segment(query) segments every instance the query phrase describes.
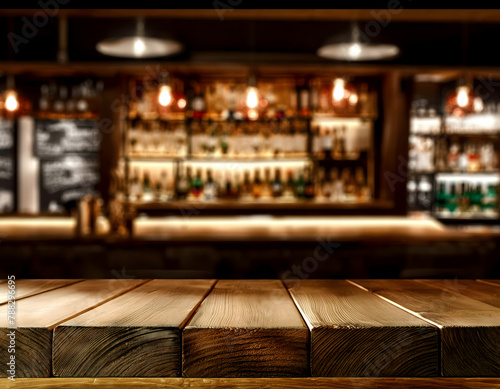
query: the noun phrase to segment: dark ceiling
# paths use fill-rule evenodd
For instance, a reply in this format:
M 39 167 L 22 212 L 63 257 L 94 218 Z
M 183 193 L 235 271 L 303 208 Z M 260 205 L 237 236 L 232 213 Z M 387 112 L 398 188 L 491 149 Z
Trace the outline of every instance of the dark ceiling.
M 244 20 L 157 19 L 149 18 L 146 22 L 146 35 L 161 37 L 173 37 L 185 44 L 186 52 L 167 60 L 187 62 L 216 62 L 247 63 L 251 61 L 283 64 L 291 61 L 310 64 L 335 62 L 316 57 L 315 52 L 326 41 L 340 41 L 348 38 L 350 23 L 344 21 L 264 20 L 260 21 Z M 500 54 L 495 44 L 500 34 L 500 24 L 420 23 L 392 22 L 380 29 L 379 34 L 370 40 L 374 43 L 391 42 L 401 47 L 401 56 L 386 62 L 394 64 L 445 66 L 500 66 Z M 99 18 L 69 18 L 69 61 L 120 61 L 120 59 L 103 56 L 95 50 L 96 43 L 105 38 L 128 35 L 134 32 L 135 19 Z M 21 35 L 24 22 L 20 17 L 0 18 L 1 43 L 5 49 L 0 51 L 0 60 L 36 61 L 41 60 L 52 61 L 56 59 L 58 22 L 56 18 L 50 18 L 26 44 L 20 44 L 18 54 L 14 52 L 7 37 L 9 32 Z M 360 29 L 365 32 L 366 22 L 360 22 Z M 466 45 L 466 56 L 463 49 Z

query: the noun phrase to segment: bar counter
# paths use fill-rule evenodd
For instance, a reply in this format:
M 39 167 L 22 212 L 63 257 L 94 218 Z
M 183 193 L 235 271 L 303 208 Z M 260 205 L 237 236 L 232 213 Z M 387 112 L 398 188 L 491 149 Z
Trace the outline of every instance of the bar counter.
M 13 274 L 27 278 L 107 278 L 123 273 L 140 278 L 276 278 L 298 276 L 337 278 L 431 278 L 435 277 L 488 278 L 500 278 L 500 232 L 492 228 L 467 227 L 468 229 L 447 227 L 432 218 L 386 217 L 377 216 L 367 217 L 284 217 L 257 215 L 234 217 L 136 217 L 132 236 L 93 235 L 75 236 L 75 219 L 59 217 L 0 217 L 0 249 L 3 260 L 0 270 L 1 275 Z
M 74 241 L 101 242 L 128 241 L 168 242 L 189 241 L 287 241 L 314 241 L 321 236 L 327 236 L 337 241 L 357 241 L 361 242 L 378 241 L 392 242 L 397 241 L 459 241 L 482 238 L 500 238 L 500 230 L 491 227 L 459 229 L 446 226 L 432 218 L 365 216 L 336 217 L 332 216 L 322 217 L 276 217 L 263 215 L 253 216 L 223 217 L 138 217 L 134 222 L 132 237 L 121 237 L 104 234 L 88 235 L 81 237 L 75 236 L 75 219 L 68 217 L 0 217 L 0 240 L 5 241 Z

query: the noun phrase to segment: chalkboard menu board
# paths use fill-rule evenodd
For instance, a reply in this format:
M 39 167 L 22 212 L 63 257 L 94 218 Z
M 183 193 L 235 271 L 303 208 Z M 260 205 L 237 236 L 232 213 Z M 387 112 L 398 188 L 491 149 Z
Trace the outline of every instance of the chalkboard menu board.
M 15 176 L 15 146 L 14 148 L 15 138 L 14 121 L 0 118 L 0 213 L 9 213 L 14 211 L 16 185 Z
M 71 120 L 41 120 L 37 121 L 35 131 L 35 155 L 40 158 L 57 157 L 72 154 L 87 154 L 98 153 L 101 139 L 97 121 L 93 120 Z
M 35 154 L 40 160 L 40 212 L 64 212 L 66 204 L 76 203 L 80 199 L 86 195 L 99 195 L 97 190 L 100 178 L 99 171 L 99 164 L 100 132 L 98 128 L 98 122 L 94 120 L 40 120 L 36 122 L 35 131 Z
M 41 211 L 56 212 L 60 212 L 64 211 L 64 204 L 80 199 L 87 194 L 92 195 L 98 194 L 96 189 L 99 182 L 99 166 L 98 161 L 94 158 L 89 158 L 85 156 L 72 155 L 54 159 L 46 160 L 41 160 L 40 169 L 40 207 Z

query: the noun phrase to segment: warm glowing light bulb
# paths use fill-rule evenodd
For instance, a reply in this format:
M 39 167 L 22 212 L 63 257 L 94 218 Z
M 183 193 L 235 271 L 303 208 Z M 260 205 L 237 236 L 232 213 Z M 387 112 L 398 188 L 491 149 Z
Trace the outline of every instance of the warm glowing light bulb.
M 473 104 L 474 110 L 477 113 L 482 112 L 484 108 L 484 104 L 481 98 L 480 97 L 476 97 L 474 100 Z
M 357 93 L 352 93 L 349 97 L 349 104 L 353 106 L 355 106 L 358 102 L 358 97 Z
M 258 116 L 258 111 L 253 109 L 250 109 L 248 112 L 248 118 L 251 120 L 257 120 L 259 115 Z
M 333 99 L 338 102 L 339 101 L 343 99 L 345 94 L 344 84 L 344 80 L 343 80 L 339 78 L 334 81 L 333 94 Z
M 457 102 L 458 106 L 463 107 L 467 106 L 469 102 L 468 92 L 468 88 L 466 87 L 460 87 L 457 94 Z
M 14 91 L 10 91 L 6 93 L 5 103 L 5 107 L 7 110 L 12 112 L 17 110 L 19 107 L 19 102 L 18 102 L 16 93 Z
M 138 57 L 142 56 L 145 52 L 146 51 L 146 47 L 143 39 L 139 38 L 136 38 L 134 42 L 134 48 L 133 46 L 134 55 L 138 56 Z
M 159 103 L 160 105 L 165 107 L 171 104 L 172 100 L 171 87 L 167 85 L 162 85 L 160 88 L 160 92 L 158 98 Z
M 348 53 L 349 57 L 353 58 L 357 58 L 360 56 L 362 49 L 360 44 L 358 43 L 354 43 L 350 45 L 348 49 Z
M 187 103 L 186 99 L 182 98 L 180 98 L 177 103 L 178 107 L 178 108 L 183 109 L 186 107 Z
M 251 109 L 255 109 L 258 105 L 259 100 L 258 97 L 258 92 L 256 87 L 249 87 L 247 91 L 246 103 L 247 107 Z

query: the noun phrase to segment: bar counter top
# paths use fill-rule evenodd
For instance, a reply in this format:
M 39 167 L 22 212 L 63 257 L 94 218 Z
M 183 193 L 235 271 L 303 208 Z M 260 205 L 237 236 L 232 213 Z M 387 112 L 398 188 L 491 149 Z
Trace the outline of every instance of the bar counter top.
M 398 242 L 406 242 L 467 241 L 481 239 L 500 239 L 500 229 L 492 227 L 480 227 L 456 228 L 446 226 L 432 218 L 367 216 L 333 217 L 329 216 L 306 216 L 282 217 L 262 215 L 255 216 L 223 217 L 140 217 L 135 220 L 133 236 L 89 235 L 76 237 L 75 232 L 75 219 L 68 217 L 0 217 L 0 241 L 17 241 L 90 242 L 100 243 L 149 242 L 172 242 L 269 241 L 281 242 L 286 241 L 302 242 L 315 241 L 321 237 L 329 237 L 335 241 Z

